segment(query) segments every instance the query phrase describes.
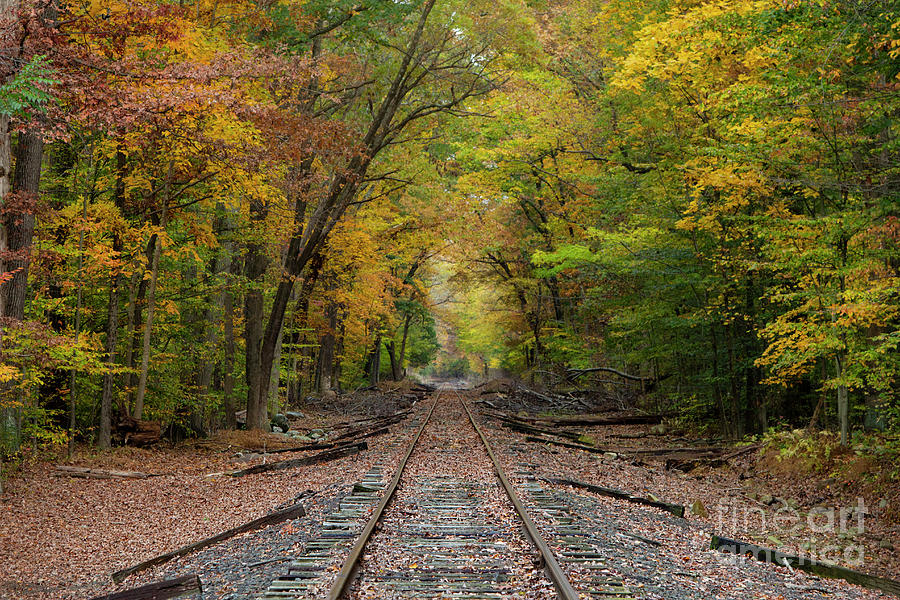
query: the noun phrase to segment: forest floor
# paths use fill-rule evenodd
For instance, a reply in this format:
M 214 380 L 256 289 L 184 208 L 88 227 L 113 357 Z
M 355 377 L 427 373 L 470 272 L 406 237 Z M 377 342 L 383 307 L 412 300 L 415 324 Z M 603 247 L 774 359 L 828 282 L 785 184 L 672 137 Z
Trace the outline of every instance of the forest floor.
M 367 438 L 367 451 L 322 464 L 284 471 L 232 478 L 221 474 L 266 461 L 260 451 L 298 445 L 283 435 L 231 431 L 202 440 L 191 440 L 175 445 L 163 443 L 148 449 L 121 447 L 103 453 L 88 447 L 79 447 L 71 460 L 27 458 L 17 472 L 5 482 L 0 511 L 0 599 L 38 599 L 89 598 L 109 589 L 111 572 L 237 526 L 268 513 L 309 489 L 318 495 L 302 501 L 309 514 L 326 509 L 331 497 L 360 479 L 374 457 L 388 452 L 395 438 L 406 433 L 393 427 L 390 434 Z M 57 464 L 103 469 L 137 471 L 154 475 L 146 479 L 87 479 L 58 476 L 54 469 Z M 304 411 L 304 418 L 291 422 L 298 431 L 327 428 L 350 417 L 337 406 L 327 411 Z M 393 399 L 373 401 L 371 414 L 383 415 L 402 405 Z M 283 541 L 293 533 L 291 522 L 263 533 Z M 314 451 L 269 455 L 268 461 L 310 456 Z M 355 410 L 363 411 L 367 403 L 356 403 Z M 136 585 L 137 576 L 130 578 L 128 587 Z M 368 416 L 358 411 L 353 417 Z
M 623 453 L 615 458 L 560 447 L 521 442 L 517 443 L 520 454 L 525 448 L 530 455 L 542 456 L 547 466 L 544 476 L 579 479 L 592 484 L 610 487 L 691 507 L 698 501 L 704 506 L 697 510 L 708 514 L 689 514 L 690 520 L 703 522 L 719 535 L 778 549 L 789 554 L 812 555 L 875 575 L 896 578 L 900 570 L 900 486 L 887 487 L 840 478 L 827 473 L 818 474 L 781 464 L 773 451 L 739 457 L 726 466 L 717 468 L 701 467 L 687 473 L 665 469 L 664 464 L 648 458 L 634 459 Z M 649 426 L 629 425 L 583 429 L 585 434 L 595 439 L 599 446 L 622 444 L 622 439 L 614 436 L 648 434 Z M 642 438 L 628 440 L 628 447 L 639 448 L 684 445 L 684 441 L 660 436 L 648 435 Z M 861 516 L 855 509 L 864 506 Z M 842 509 L 846 517 L 842 523 Z
M 574 477 L 573 473 L 594 474 L 587 482 L 612 487 L 623 487 L 631 493 L 647 494 L 690 507 L 699 500 L 707 514 L 689 516 L 710 525 L 718 535 L 750 542 L 791 554 L 817 557 L 876 575 L 895 578 L 900 571 L 900 484 L 886 482 L 891 466 L 848 451 L 832 456 L 825 465 L 812 466 L 798 457 L 783 455 L 774 447 L 738 456 L 721 467 L 702 466 L 686 473 L 673 469 L 667 470 L 663 462 L 644 457 L 636 460 L 624 454 L 615 459 L 562 448 L 543 449 L 552 453 L 560 477 Z M 629 436 L 627 446 L 640 449 L 692 445 L 680 435 L 653 435 L 648 424 L 584 428 L 583 432 L 600 446 L 624 445 L 622 435 Z
M 121 448 L 101 453 L 83 447 L 67 464 L 104 469 L 136 470 L 156 475 L 147 479 L 80 479 L 56 476 L 54 460 L 28 460 L 8 482 L 0 504 L 0 598 L 79 599 L 160 579 L 166 572 L 163 566 L 129 578 L 126 586 L 111 586 L 110 573 L 269 513 L 308 489 L 317 493 L 304 501 L 309 517 L 236 538 L 231 545 L 234 565 L 246 572 L 247 586 L 258 585 L 277 576 L 284 567 L 280 556 L 307 536 L 304 526 L 327 512 L 336 498 L 361 478 L 377 456 L 391 455 L 410 434 L 408 428 L 393 426 L 390 434 L 368 438 L 369 450 L 321 465 L 237 478 L 222 476 L 222 472 L 243 468 L 265 460 L 257 451 L 296 443 L 272 434 L 228 433 L 205 440 L 145 449 Z M 716 469 L 701 468 L 685 475 L 648 460 L 637 461 L 624 454 L 613 457 L 524 441 L 524 436 L 492 425 L 491 436 L 510 460 L 531 465 L 540 476 L 577 479 L 690 506 L 699 501 L 707 515 L 688 514 L 688 520 L 704 531 L 806 554 L 815 553 L 840 563 L 862 556 L 861 571 L 894 578 L 900 571 L 900 528 L 897 521 L 900 490 L 855 486 L 853 482 L 799 476 L 768 455 L 742 457 L 729 466 Z M 305 417 L 291 424 L 298 430 L 324 429 L 352 417 L 389 413 L 405 405 L 401 400 L 376 393 L 361 401 L 344 400 L 317 412 L 305 411 Z M 648 426 L 630 425 L 584 429 L 600 445 L 622 444 L 624 436 L 643 436 L 627 440 L 630 447 L 685 444 L 674 435 L 650 436 Z M 862 496 L 866 511 L 862 525 L 854 515 L 842 529 L 838 511 L 843 507 L 854 508 Z M 806 516 L 816 507 L 825 511 L 833 507 L 838 517 L 831 528 L 819 518 L 812 527 Z M 185 564 L 222 562 L 222 548 L 207 556 L 181 559 Z M 799 526 L 785 526 L 784 514 L 798 514 Z M 222 599 L 233 582 L 218 582 Z M 277 460 L 305 456 L 306 453 L 279 454 Z M 239 585 L 231 597 L 242 598 Z

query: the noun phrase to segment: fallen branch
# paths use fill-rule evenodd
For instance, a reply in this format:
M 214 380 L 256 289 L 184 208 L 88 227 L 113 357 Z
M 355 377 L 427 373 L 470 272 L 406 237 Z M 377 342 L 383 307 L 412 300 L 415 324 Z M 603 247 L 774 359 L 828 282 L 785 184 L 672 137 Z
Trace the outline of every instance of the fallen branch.
M 169 561 L 173 559 L 207 547 L 235 536 L 246 532 L 276 524 L 284 521 L 300 517 L 306 514 L 304 506 L 299 503 L 285 509 L 272 512 L 239 526 L 167 553 L 162 554 L 125 569 L 112 573 L 112 579 L 117 583 L 123 581 L 126 577 L 149 568 Z
M 368 449 L 366 441 L 340 447 L 307 457 L 257 465 L 242 470 L 226 473 L 233 477 L 240 477 L 253 474 L 271 471 L 283 470 L 297 467 L 317 464 L 341 458 Z
M 553 445 L 595 453 L 604 453 L 609 450 L 572 442 L 567 442 L 546 437 L 532 436 L 526 436 L 526 441 L 540 443 L 548 443 Z
M 561 485 L 566 485 L 587 490 L 591 492 L 606 496 L 612 497 L 634 503 L 654 507 L 665 511 L 683 519 L 686 511 L 684 506 L 632 495 L 626 492 L 612 488 L 608 488 L 587 483 L 575 480 L 559 478 L 550 478 L 544 480 Z
M 368 427 L 364 427 L 347 431 L 344 433 L 331 438 L 331 442 L 337 442 L 351 438 L 357 439 L 366 437 L 370 437 L 370 435 L 378 435 L 381 433 L 385 433 L 388 431 L 387 426 L 399 423 L 402 419 L 398 418 L 398 419 L 386 422 L 382 422 L 374 423 Z
M 303 451 L 320 450 L 353 446 L 360 440 L 371 437 L 388 433 L 388 428 L 382 428 L 376 430 L 361 434 L 348 441 L 341 442 L 337 441 L 322 443 L 316 443 L 285 448 L 280 448 L 266 451 L 267 454 L 276 454 Z
M 620 415 L 616 416 L 594 415 L 571 415 L 573 416 L 547 417 L 519 417 L 518 420 L 525 421 L 536 424 L 551 426 L 589 426 L 612 425 L 649 424 L 656 424 L 660 422 L 669 415 Z
M 331 427 L 332 430 L 343 429 L 358 428 L 365 429 L 379 423 L 388 424 L 401 420 L 412 412 L 410 409 L 404 409 L 388 415 L 377 416 L 338 423 Z
M 712 456 L 698 456 L 690 457 L 670 458 L 665 461 L 665 466 L 666 470 L 675 469 L 685 472 L 688 472 L 699 467 L 704 466 L 712 468 L 716 468 L 727 465 L 729 460 L 758 449 L 760 445 L 756 445 L 746 446 L 732 452 L 724 454 L 720 453 Z
M 196 592 L 202 592 L 201 582 L 198 575 L 194 574 L 174 579 L 154 583 L 135 588 L 97 597 L 92 600 L 162 600 L 176 598 Z
M 823 577 L 842 579 L 865 588 L 878 590 L 900 596 L 900 581 L 885 578 L 866 574 L 848 568 L 816 561 L 814 558 L 793 556 L 771 549 L 759 546 L 754 544 L 713 535 L 710 544 L 711 549 L 729 553 L 752 557 L 759 561 L 801 570 Z
M 558 437 L 563 437 L 574 440 L 578 439 L 580 435 L 575 433 L 557 430 L 552 430 L 539 427 L 533 424 L 520 421 L 501 414 L 497 415 L 488 415 L 501 422 L 504 427 L 523 433 L 527 433 L 539 435 L 552 435 Z
M 607 367 L 590 367 L 592 368 L 576 369 L 567 369 L 566 380 L 571 381 L 583 375 L 595 372 L 606 372 L 611 373 L 632 381 L 645 382 L 649 382 L 658 381 L 658 379 L 631 375 L 615 369 Z
M 60 465 L 55 466 L 56 475 L 83 478 L 96 478 L 100 479 L 121 478 L 144 479 L 152 476 L 146 473 L 131 471 L 104 470 L 70 466 Z

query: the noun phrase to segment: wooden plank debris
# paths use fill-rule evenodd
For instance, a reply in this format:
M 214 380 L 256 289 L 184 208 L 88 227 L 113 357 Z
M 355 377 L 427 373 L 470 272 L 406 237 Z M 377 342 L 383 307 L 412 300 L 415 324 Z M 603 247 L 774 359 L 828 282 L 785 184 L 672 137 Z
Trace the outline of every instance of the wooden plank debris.
M 153 583 L 139 587 L 97 597 L 92 600 L 164 600 L 182 597 L 189 594 L 202 593 L 202 588 L 200 580 L 196 573 L 174 579 Z
M 759 546 L 755 544 L 713 535 L 710 544 L 711 549 L 722 552 L 751 557 L 759 561 L 800 570 L 822 577 L 841 579 L 868 589 L 872 589 L 900 596 L 900 581 L 871 575 L 840 566 L 815 560 L 810 557 L 800 557 L 782 553 L 776 550 Z
M 149 568 L 169 561 L 173 559 L 207 547 L 240 534 L 306 515 L 305 507 L 299 503 L 284 509 L 275 511 L 231 529 L 180 548 L 154 557 L 128 568 L 112 573 L 112 579 L 117 583 L 123 581 L 126 577 Z

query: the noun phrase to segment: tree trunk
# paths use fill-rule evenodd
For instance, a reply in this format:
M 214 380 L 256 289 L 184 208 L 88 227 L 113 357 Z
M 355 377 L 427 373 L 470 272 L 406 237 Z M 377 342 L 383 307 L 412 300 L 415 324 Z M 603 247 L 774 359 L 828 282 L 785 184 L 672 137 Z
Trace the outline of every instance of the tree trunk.
M 262 240 L 254 240 L 247 244 L 245 267 L 245 275 L 250 285 L 244 300 L 245 338 L 245 360 L 247 389 L 247 418 L 246 423 L 248 429 L 265 429 L 268 421 L 263 390 L 268 388 L 268 383 L 263 381 L 260 357 L 260 348 L 263 336 L 263 320 L 264 298 L 259 284 L 269 265 Z M 251 206 L 251 224 L 255 230 L 261 229 L 267 217 L 269 210 L 268 205 L 255 200 Z M 271 363 L 266 369 L 271 370 Z
M 119 285 L 121 276 L 117 271 L 112 278 L 108 306 L 106 332 L 107 336 L 106 343 L 106 361 L 107 371 L 104 375 L 101 402 L 98 444 L 101 449 L 108 449 L 111 444 L 111 418 L 115 379 L 112 370 L 115 363 L 115 354 L 118 337 Z
M 159 266 L 162 244 L 161 238 L 157 235 L 151 262 L 151 276 L 148 293 L 146 317 L 144 328 L 141 364 L 138 386 L 135 402 L 134 413 L 134 419 L 142 419 L 147 382 L 151 349 L 152 329 L 155 305 Z M 170 161 L 166 179 L 160 227 L 163 234 L 167 224 L 167 213 L 169 197 L 169 187 L 171 183 L 174 164 Z
M 283 324 L 278 336 L 272 366 L 266 397 L 267 401 L 267 405 L 273 411 L 277 412 L 280 404 L 278 392 L 280 384 L 281 361 L 283 342 Z
M 738 387 L 735 360 L 733 326 L 725 325 L 723 329 L 725 333 L 726 337 L 725 341 L 727 353 L 730 390 L 730 411 L 736 438 L 742 438 L 744 431 L 743 415 L 740 409 L 740 396 Z
M 228 270 L 229 280 L 223 292 L 223 330 L 225 344 L 223 362 L 223 401 L 225 413 L 225 421 L 227 429 L 233 429 L 237 428 L 236 415 L 236 405 L 234 395 L 234 364 L 236 348 L 234 332 L 234 295 L 232 288 L 235 279 L 241 272 L 241 263 L 233 254 L 233 244 L 229 243 L 226 249 L 226 255 L 229 262 Z
M 108 306 L 106 330 L 106 361 L 107 370 L 103 378 L 98 443 L 99 447 L 103 449 L 109 448 L 111 444 L 112 401 L 115 389 L 115 378 L 112 371 L 115 364 L 118 338 L 119 288 L 123 277 L 117 268 L 112 274 Z M 126 165 L 126 155 L 120 151 L 116 154 L 116 181 L 114 191 L 115 203 L 120 212 L 124 212 L 125 188 L 124 178 Z M 122 238 L 114 232 L 113 243 L 113 248 L 116 258 L 120 257 L 123 247 Z
M 412 319 L 412 315 L 408 314 L 405 316 L 400 352 L 398 359 L 399 365 L 401 372 L 401 378 L 405 380 L 406 374 L 406 370 L 404 366 L 406 354 L 408 335 Z
M 302 280 L 300 290 L 297 296 L 294 311 L 294 330 L 290 336 L 290 344 L 296 358 L 293 368 L 294 385 L 293 402 L 299 404 L 302 399 L 303 391 L 303 385 L 307 368 L 311 361 L 312 349 L 304 347 L 311 343 L 307 329 L 309 314 L 309 302 L 321 272 L 325 259 L 324 249 L 322 249 L 313 256 Z
M 344 320 L 345 314 L 342 312 L 339 318 L 340 325 L 336 343 L 332 376 L 332 387 L 341 393 L 341 385 L 340 381 L 342 370 L 342 360 L 344 349 L 344 343 L 346 326 Z
M 141 276 L 141 271 L 136 268 L 129 281 L 125 331 L 127 338 L 123 360 L 123 365 L 130 370 L 134 368 L 134 359 L 139 343 L 139 323 L 141 316 L 139 304 L 143 299 L 142 289 L 145 289 L 144 280 Z M 136 384 L 135 374 L 129 373 L 124 373 L 122 387 L 127 393 L 127 413 L 132 414 Z M 151 237 L 151 243 L 156 241 Z M 149 255 L 152 256 L 152 249 Z
M 13 277 L 3 287 L 5 299 L 4 304 L 5 309 L 4 316 L 18 320 L 24 319 L 24 311 L 29 261 L 35 221 L 34 216 L 34 206 L 38 198 L 44 144 L 41 137 L 31 131 L 20 134 L 16 150 L 16 164 L 13 187 L 16 198 L 14 205 L 5 204 L 5 225 L 7 248 L 11 255 L 5 269 L 14 272 Z
M 837 389 L 837 405 L 840 430 L 840 444 L 845 447 L 849 444 L 849 410 L 848 389 L 846 385 L 840 384 Z M 844 373 L 845 357 L 845 353 L 840 352 L 835 356 L 836 370 L 837 379 L 841 379 Z
M 247 392 L 247 428 L 265 429 L 266 419 L 264 398 L 261 392 L 261 367 L 259 350 L 263 334 L 262 322 L 263 318 L 263 293 L 256 285 L 259 278 L 265 273 L 267 260 L 260 245 L 253 243 L 247 245 L 245 273 L 252 286 L 246 293 L 244 303 L 245 341 Z
M 328 328 L 322 336 L 320 341 L 319 364 L 319 393 L 322 394 L 332 389 L 332 378 L 334 366 L 335 342 L 335 332 L 337 325 L 337 308 L 334 302 L 329 302 L 326 309 L 326 316 L 328 320 Z
M 159 261 L 162 243 L 157 235 L 150 266 L 151 276 L 148 293 L 146 316 L 144 326 L 141 361 L 138 384 L 135 399 L 133 418 L 142 420 L 144 406 L 151 350 L 152 325 L 155 309 L 156 290 L 158 275 Z
M 38 197 L 44 141 L 35 133 L 27 131 L 20 134 L 16 149 L 16 163 L 11 190 L 7 177 L 0 187 L 6 187 L 6 191 L 0 190 L 4 212 L 2 232 L 0 236 L 0 251 L 6 251 L 2 256 L 4 260 L 3 272 L 11 273 L 11 278 L 0 287 L 0 318 L 4 319 L 1 328 L 11 321 L 23 321 L 24 315 L 27 280 L 34 226 L 34 206 Z M 21 413 L 24 399 L 20 396 L 13 406 L 4 408 L 3 422 L 0 427 L 3 431 L 3 437 L 11 442 L 13 447 L 18 447 Z M 0 123 L 0 128 L 8 139 L 0 143 L 0 154 L 9 155 L 8 124 Z M 0 170 L 9 173 L 9 156 L 1 156 Z M 25 393 L 11 391 L 5 386 L 5 393 Z M 0 331 L 0 344 L 2 344 L 2 331 Z
M 397 359 L 395 342 L 391 339 L 386 345 L 391 365 L 391 373 L 393 381 L 401 381 L 400 365 Z
M 217 348 L 219 340 L 219 331 L 215 325 L 224 309 L 226 291 L 207 297 L 207 308 L 201 321 L 203 329 L 200 366 L 198 373 L 197 386 L 199 396 L 202 400 L 201 405 L 194 408 L 192 415 L 192 428 L 198 433 L 207 429 L 205 421 L 205 410 L 212 385 L 213 376 L 218 356 Z M 208 278 L 215 284 L 220 273 L 227 272 L 230 268 L 229 247 L 225 244 L 220 244 L 221 250 L 217 251 L 210 261 Z M 217 236 L 221 238 L 222 232 L 229 226 L 226 218 L 218 217 L 215 226 Z M 219 212 L 224 211 L 224 206 L 220 204 L 216 207 Z
M 0 209 L 5 210 L 7 206 L 9 193 L 11 189 L 12 163 L 12 148 L 9 115 L 0 114 Z M 7 398 L 0 398 L 0 451 L 5 448 L 17 449 L 19 444 L 19 434 L 17 408 L 4 401 Z M 0 275 L 6 274 L 10 269 L 7 263 L 8 239 L 5 223 L 0 222 Z M 3 354 L 3 340 L 8 312 L 4 304 L 5 292 L 0 286 L 0 358 Z M 12 15 L 18 8 L 18 0 L 0 0 L 0 15 Z M 5 384 L 0 387 L 0 393 L 4 396 L 10 393 L 10 385 Z M 6 81 L 0 83 L 6 83 L 12 80 L 15 74 L 11 73 Z M 2 472 L 0 472 L 0 493 L 2 493 Z
M 712 368 L 713 390 L 714 398 L 719 408 L 723 429 L 723 433 L 732 437 L 737 437 L 732 423 L 727 417 L 725 405 L 719 379 L 719 374 L 718 341 L 714 325 L 710 323 L 710 333 L 712 356 Z
M 380 331 L 376 336 L 375 341 L 371 356 L 371 364 L 369 373 L 370 381 L 370 385 L 375 385 L 379 382 L 380 378 L 381 354 L 381 347 L 382 335 Z

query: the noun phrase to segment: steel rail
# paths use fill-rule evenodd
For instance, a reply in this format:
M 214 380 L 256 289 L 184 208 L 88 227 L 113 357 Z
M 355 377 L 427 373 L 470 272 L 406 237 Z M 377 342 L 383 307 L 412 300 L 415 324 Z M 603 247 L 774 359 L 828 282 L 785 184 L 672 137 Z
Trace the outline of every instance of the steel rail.
M 402 460 L 399 464 L 383 496 L 366 525 L 361 532 L 337 576 L 327 595 L 327 600 L 339 600 L 347 590 L 355 570 L 362 556 L 365 546 L 372 535 L 385 510 L 395 493 L 406 465 L 422 434 L 429 421 L 440 396 L 440 389 L 424 421 L 420 427 Z
M 471 423 L 480 437 L 493 464 L 497 475 L 508 496 L 525 527 L 528 537 L 541 555 L 547 574 L 556 588 L 560 598 L 564 600 L 579 600 L 579 595 L 570 583 L 551 550 L 540 534 L 536 526 L 529 516 L 524 506 L 506 476 L 487 439 L 475 421 L 474 417 L 461 395 L 457 394 L 458 398 L 465 410 Z

